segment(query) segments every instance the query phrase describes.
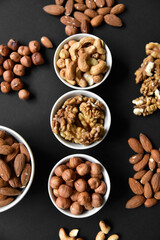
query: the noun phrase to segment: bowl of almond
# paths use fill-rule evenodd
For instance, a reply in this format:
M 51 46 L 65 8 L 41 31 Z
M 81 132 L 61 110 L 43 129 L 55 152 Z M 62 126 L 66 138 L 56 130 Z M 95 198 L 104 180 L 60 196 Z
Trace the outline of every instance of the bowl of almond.
M 27 193 L 32 183 L 34 176 L 35 169 L 34 158 L 31 150 L 28 144 L 23 137 L 13 130 L 4 126 L 0 126 L 0 183 L 0 212 L 6 211 L 14 206 L 20 202 Z

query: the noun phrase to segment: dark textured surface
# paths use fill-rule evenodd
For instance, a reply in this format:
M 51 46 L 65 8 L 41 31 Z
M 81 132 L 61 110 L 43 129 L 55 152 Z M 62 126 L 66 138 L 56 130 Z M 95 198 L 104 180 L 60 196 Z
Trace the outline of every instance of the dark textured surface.
M 133 175 L 132 166 L 127 162 L 132 153 L 127 144 L 128 137 L 133 136 L 138 136 L 139 132 L 144 132 L 152 139 L 155 146 L 159 147 L 160 143 L 159 128 L 160 113 L 157 111 L 154 115 L 144 118 L 135 117 L 132 113 L 132 107 L 131 100 L 140 95 L 139 88 L 134 81 L 134 72 L 140 64 L 145 55 L 144 48 L 145 44 L 150 41 L 159 41 L 159 16 L 160 0 L 121 1 L 127 6 L 127 11 L 121 16 L 126 26 L 121 29 L 112 28 L 104 24 L 101 28 L 94 29 L 93 33 L 103 39 L 108 45 L 111 50 L 113 57 L 113 69 L 107 81 L 102 85 L 94 89 L 94 92 L 100 95 L 108 104 L 110 108 L 112 116 L 112 124 L 111 129 L 105 141 L 93 149 L 81 152 L 94 156 L 104 164 L 110 175 L 112 188 L 109 200 L 105 206 L 100 212 L 93 216 L 85 219 L 75 219 L 62 215 L 52 204 L 49 198 L 47 190 L 47 181 L 50 172 L 55 163 L 66 155 L 79 152 L 67 148 L 59 143 L 53 135 L 50 128 L 49 121 L 50 110 L 56 99 L 66 92 L 72 90 L 59 81 L 52 66 L 52 59 L 56 47 L 66 36 L 64 32 L 64 27 L 59 21 L 59 17 L 53 17 L 44 13 L 42 10 L 43 5 L 51 4 L 55 1 L 37 0 L 30 0 L 26 1 L 14 0 L 0 0 L 0 20 L 1 24 L 0 29 L 1 34 L 0 38 L 0 42 L 5 44 L 10 38 L 15 38 L 26 44 L 32 39 L 40 40 L 41 36 L 46 35 L 52 39 L 55 46 L 54 50 L 43 50 L 46 60 L 46 64 L 40 67 L 35 67 L 31 69 L 27 75 L 23 77 L 24 81 L 33 95 L 32 99 L 26 102 L 20 101 L 16 95 L 16 93 L 7 95 L 0 94 L 0 124 L 12 128 L 21 134 L 29 143 L 34 153 L 36 165 L 36 172 L 33 184 L 30 190 L 26 196 L 18 205 L 6 212 L 0 214 L 0 232 L 1 240 L 21 239 L 26 240 L 36 239 L 37 240 L 47 240 L 58 239 L 58 231 L 61 226 L 65 227 L 66 229 L 79 228 L 82 237 L 87 240 L 93 240 L 96 234 L 99 230 L 98 224 L 99 220 L 103 219 L 108 221 L 112 228 L 111 233 L 118 233 L 125 240 L 149 240 L 153 239 L 158 240 L 160 236 L 160 230 L 159 226 L 160 218 L 160 204 L 150 209 L 144 207 L 134 210 L 126 210 L 124 206 L 126 202 L 132 195 L 127 182 L 129 176 Z

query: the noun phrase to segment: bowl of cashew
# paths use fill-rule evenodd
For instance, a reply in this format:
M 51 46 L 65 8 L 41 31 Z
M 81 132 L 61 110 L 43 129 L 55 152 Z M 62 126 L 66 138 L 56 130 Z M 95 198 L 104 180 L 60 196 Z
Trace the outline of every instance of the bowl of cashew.
M 59 79 L 66 85 L 74 89 L 79 89 L 88 90 L 96 87 L 103 83 L 106 80 L 110 73 L 112 65 L 112 56 L 110 50 L 103 40 L 102 40 L 96 36 L 89 34 L 76 34 L 67 38 L 59 44 L 57 48 L 55 53 L 53 62 L 55 71 Z

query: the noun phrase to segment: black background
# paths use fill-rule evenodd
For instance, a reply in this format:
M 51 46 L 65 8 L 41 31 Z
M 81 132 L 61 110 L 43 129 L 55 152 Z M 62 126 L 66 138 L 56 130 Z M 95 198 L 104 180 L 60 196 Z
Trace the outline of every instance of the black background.
M 109 173 L 111 180 L 111 192 L 109 200 L 102 210 L 95 215 L 85 219 L 76 219 L 65 216 L 56 209 L 52 204 L 49 198 L 47 190 L 47 182 L 50 171 L 57 161 L 67 155 L 78 152 L 64 146 L 56 140 L 51 131 L 49 121 L 49 117 L 51 109 L 55 101 L 63 94 L 72 89 L 64 85 L 57 77 L 53 68 L 52 61 L 54 52 L 59 43 L 65 38 L 64 27 L 59 21 L 59 17 L 50 16 L 43 12 L 42 7 L 47 4 L 51 4 L 55 1 L 39 0 L 0 0 L 0 42 L 4 44 L 11 38 L 19 39 L 22 44 L 27 44 L 31 40 L 39 40 L 44 35 L 49 37 L 53 40 L 54 46 L 54 50 L 42 49 L 46 60 L 46 64 L 42 66 L 32 68 L 23 79 L 26 85 L 32 94 L 32 99 L 26 102 L 18 100 L 17 93 L 9 94 L 0 94 L 0 124 L 12 128 L 22 135 L 28 142 L 32 149 L 34 154 L 36 166 L 36 171 L 34 180 L 30 190 L 23 200 L 16 206 L 0 215 L 0 235 L 1 240 L 21 239 L 26 240 L 34 239 L 39 240 L 47 240 L 58 239 L 58 231 L 60 227 L 64 227 L 68 230 L 74 228 L 79 228 L 81 237 L 87 240 L 94 239 L 99 229 L 98 224 L 99 220 L 104 219 L 110 224 L 112 228 L 111 233 L 118 233 L 125 240 L 139 240 L 143 239 L 148 240 L 152 239 L 156 240 L 160 239 L 160 229 L 159 225 L 160 221 L 160 203 L 149 209 L 143 207 L 133 210 L 125 210 L 125 203 L 132 195 L 128 185 L 128 177 L 133 175 L 132 167 L 128 162 L 128 158 L 133 154 L 127 144 L 127 139 L 132 136 L 137 137 L 140 132 L 146 133 L 152 140 L 155 147 L 160 147 L 160 137 L 159 133 L 160 125 L 160 115 L 158 111 L 155 114 L 145 118 L 134 116 L 132 112 L 132 100 L 140 95 L 139 91 L 140 87 L 134 83 L 134 73 L 142 61 L 145 56 L 145 44 L 151 41 L 159 42 L 159 18 L 160 0 L 121 1 L 127 6 L 127 11 L 121 16 L 125 26 L 121 29 L 113 28 L 105 24 L 98 28 L 94 29 L 92 33 L 100 37 L 108 44 L 113 56 L 113 67 L 110 75 L 104 84 L 92 90 L 102 97 L 106 101 L 110 108 L 112 116 L 112 124 L 111 129 L 106 139 L 95 148 L 80 152 L 88 154 L 100 160 L 105 166 Z

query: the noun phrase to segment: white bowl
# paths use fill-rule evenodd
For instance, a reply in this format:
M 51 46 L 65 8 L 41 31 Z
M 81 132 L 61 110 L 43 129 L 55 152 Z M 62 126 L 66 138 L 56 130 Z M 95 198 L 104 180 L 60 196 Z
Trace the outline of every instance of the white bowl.
M 105 101 L 100 97 L 94 93 L 93 93 L 89 91 L 80 90 L 76 90 L 68 92 L 60 97 L 55 103 L 52 108 L 50 116 L 50 125 L 52 130 L 52 121 L 53 117 L 61 107 L 65 101 L 69 98 L 79 95 L 81 95 L 94 98 L 100 101 L 105 107 L 105 115 L 104 124 L 105 134 L 102 139 L 91 144 L 86 146 L 87 145 L 83 145 L 70 142 L 66 140 L 59 135 L 54 133 L 55 137 L 63 144 L 68 147 L 74 149 L 82 150 L 87 149 L 94 147 L 104 140 L 104 139 L 107 135 L 110 128 L 111 122 L 111 116 L 109 108 Z
M 56 64 L 58 59 L 59 59 L 59 55 L 60 51 L 67 42 L 71 40 L 75 40 L 79 41 L 82 38 L 87 37 L 91 37 L 95 39 L 99 38 L 98 37 L 94 35 L 89 34 L 85 34 L 81 33 L 83 34 L 76 34 L 71 36 L 67 38 L 59 44 L 54 55 L 54 60 L 53 62 L 55 71 L 59 79 L 65 84 L 69 87 L 73 88 L 74 89 L 79 89 L 88 90 L 96 87 L 103 83 L 107 78 L 108 77 L 111 70 L 112 64 L 112 57 L 111 52 L 107 45 L 105 43 L 107 65 L 109 66 L 109 70 L 107 72 L 104 76 L 101 82 L 94 84 L 94 85 L 83 88 L 78 86 L 74 86 L 68 83 L 62 78 L 60 77 L 59 73 L 59 69 Z
M 101 210 L 107 201 L 109 197 L 111 185 L 110 180 L 108 173 L 102 164 L 96 159 L 88 155 L 84 154 L 73 154 L 68 156 L 67 156 L 60 160 L 53 168 L 49 176 L 48 183 L 48 192 L 51 200 L 55 207 L 61 212 L 66 215 L 70 217 L 77 218 L 83 218 L 91 216 Z M 103 197 L 104 200 L 103 205 L 98 208 L 93 208 L 93 209 L 88 211 L 84 211 L 82 214 L 78 215 L 74 215 L 68 210 L 70 209 L 64 210 L 58 207 L 57 206 L 55 202 L 56 198 L 53 194 L 52 188 L 50 186 L 50 180 L 53 175 L 54 175 L 54 171 L 56 167 L 62 164 L 67 162 L 71 157 L 79 157 L 83 159 L 87 160 L 91 162 L 100 164 L 102 168 L 103 178 L 107 186 L 107 190 L 104 196 Z
M 13 207 L 21 201 L 27 193 L 29 189 L 30 188 L 33 181 L 35 170 L 35 166 L 33 154 L 28 144 L 24 139 L 23 137 L 18 134 L 18 133 L 11 129 L 0 125 L 0 130 L 3 130 L 7 132 L 5 133 L 8 133 L 14 137 L 19 143 L 23 143 L 27 149 L 30 155 L 31 161 L 31 174 L 30 179 L 27 185 L 24 189 L 21 190 L 21 194 L 15 198 L 15 200 L 9 204 L 3 207 L 0 207 L 0 212 L 3 212 Z

